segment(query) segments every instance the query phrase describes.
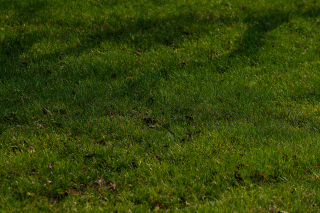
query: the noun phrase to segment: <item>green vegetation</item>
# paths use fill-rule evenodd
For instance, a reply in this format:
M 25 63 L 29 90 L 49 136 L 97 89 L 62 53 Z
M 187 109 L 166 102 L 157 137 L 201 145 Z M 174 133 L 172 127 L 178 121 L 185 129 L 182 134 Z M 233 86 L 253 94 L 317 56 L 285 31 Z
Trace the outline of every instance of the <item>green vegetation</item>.
M 320 2 L 312 0 L 188 0 L 24 0 L 0 0 L 0 209 L 4 212 L 68 211 L 139 212 L 155 211 L 188 212 L 320 212 L 320 152 Z

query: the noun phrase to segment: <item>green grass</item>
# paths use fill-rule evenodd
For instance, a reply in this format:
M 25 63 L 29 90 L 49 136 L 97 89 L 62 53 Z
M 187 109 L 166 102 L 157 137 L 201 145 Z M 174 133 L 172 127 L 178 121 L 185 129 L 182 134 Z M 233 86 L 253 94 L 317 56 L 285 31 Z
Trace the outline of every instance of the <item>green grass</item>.
M 320 2 L 312 0 L 232 0 L 228 1 L 190 0 L 82 0 L 72 1 L 24 0 L 0 0 L 0 211 L 5 212 L 64 212 L 68 211 L 87 212 L 146 212 L 150 211 L 191 212 L 320 212 L 320 152 Z M 96 181 L 101 178 L 105 180 L 100 186 Z M 52 112 L 44 114 L 44 108 Z

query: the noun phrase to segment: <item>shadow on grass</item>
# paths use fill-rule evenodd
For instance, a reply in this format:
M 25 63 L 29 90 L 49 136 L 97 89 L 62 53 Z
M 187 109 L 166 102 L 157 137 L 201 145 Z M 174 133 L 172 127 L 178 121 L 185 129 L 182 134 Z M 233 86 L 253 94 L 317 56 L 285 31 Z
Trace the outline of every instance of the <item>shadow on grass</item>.
M 146 18 L 142 15 L 133 18 L 123 17 L 116 13 L 112 15 L 112 19 L 108 20 L 108 26 L 103 29 L 106 23 L 100 19 L 89 21 L 79 19 L 75 21 L 63 20 L 58 20 L 52 21 L 50 16 L 46 16 L 46 11 L 50 10 L 48 1 L 41 1 L 39 0 L 29 4 L 18 1 L 14 1 L 9 4 L 10 8 L 18 13 L 19 17 L 13 21 L 7 24 L 13 27 L 21 27 L 25 24 L 32 25 L 34 24 L 51 25 L 62 31 L 67 27 L 72 28 L 77 28 L 81 26 L 88 31 L 81 34 L 77 34 L 79 41 L 78 46 L 70 46 L 62 50 L 57 50 L 49 54 L 40 54 L 35 57 L 31 55 L 29 59 L 31 63 L 45 62 L 52 63 L 56 63 L 60 61 L 59 53 L 63 51 L 64 55 L 73 56 L 80 55 L 85 52 L 99 47 L 103 42 L 109 42 L 115 45 L 122 44 L 130 48 L 134 51 L 138 49 L 149 49 L 159 46 L 178 47 L 183 43 L 185 38 L 192 39 L 197 39 L 210 33 L 207 25 L 219 27 L 221 23 L 226 26 L 231 26 L 235 23 L 241 21 L 247 24 L 248 28 L 236 43 L 236 47 L 230 53 L 213 59 L 211 64 L 217 73 L 228 72 L 230 62 L 237 56 L 249 58 L 253 66 L 260 62 L 256 54 L 265 44 L 265 40 L 267 33 L 290 21 L 293 17 L 310 18 L 314 18 L 320 16 L 320 8 L 315 6 L 310 6 L 302 10 L 298 8 L 291 12 L 286 11 L 269 9 L 265 11 L 256 11 L 249 9 L 242 11 L 239 8 L 239 13 L 244 13 L 242 21 L 238 16 L 232 17 L 227 15 L 217 14 L 209 14 L 209 19 L 201 18 L 197 11 L 188 8 L 187 12 L 181 12 L 177 14 L 173 14 L 163 17 L 155 15 L 150 18 Z M 44 29 L 40 28 L 34 31 L 24 32 L 22 28 L 19 34 L 15 35 L 8 35 L 0 42 L 1 52 L 6 56 L 0 58 L 1 64 L 7 65 L 22 62 L 17 62 L 18 58 L 27 53 L 34 44 L 46 39 L 51 39 Z M 118 90 L 123 94 L 115 93 L 112 96 L 119 97 L 125 97 L 139 101 L 149 98 L 148 93 L 148 88 L 139 86 L 135 89 L 133 85 L 139 85 L 146 80 L 144 76 L 134 80 L 127 79 L 123 87 Z M 61 38 L 67 43 L 72 37 Z M 225 114 L 225 120 L 230 119 L 230 115 Z M 138 98 L 132 93 L 136 92 L 140 94 Z M 111 2 L 113 6 L 121 3 Z M 154 4 L 162 5 L 154 0 Z M 6 8 L 3 8 L 0 12 L 4 12 Z M 178 106 L 182 110 L 184 110 L 182 106 Z M 56 37 L 51 38 L 54 42 Z M 62 35 L 69 35 L 67 32 Z M 160 77 L 162 70 L 159 70 Z
M 44 25 L 51 24 L 61 30 L 66 27 L 76 27 L 81 26 L 89 32 L 82 35 L 77 35 L 80 41 L 79 45 L 66 48 L 63 51 L 65 55 L 79 55 L 83 52 L 96 48 L 103 42 L 110 42 L 114 44 L 123 44 L 135 50 L 139 48 L 144 49 L 149 49 L 160 45 L 176 47 L 183 42 L 184 38 L 195 39 L 199 38 L 209 33 L 206 25 L 211 24 L 219 26 L 219 22 L 229 27 L 234 23 L 240 21 L 238 16 L 232 18 L 226 15 L 213 15 L 208 19 L 200 18 L 196 11 L 189 9 L 188 12 L 182 12 L 170 16 L 162 17 L 155 16 L 151 18 L 145 18 L 142 16 L 135 19 L 133 18 L 123 17 L 118 14 L 114 14 L 107 28 L 103 20 L 95 20 L 91 22 L 79 21 L 69 23 L 69 20 L 57 20 L 53 22 L 50 17 L 43 15 L 49 10 L 48 2 L 39 0 L 29 4 L 16 1 L 9 3 L 11 9 L 19 14 L 19 18 L 11 22 L 9 20 L 8 25 L 15 27 L 21 27 L 25 24 L 42 24 Z M 265 43 L 265 35 L 270 31 L 289 21 L 291 17 L 299 16 L 304 18 L 313 17 L 318 17 L 320 13 L 320 8 L 314 6 L 302 11 L 298 10 L 291 12 L 284 12 L 280 10 L 254 11 L 248 9 L 242 12 L 246 13 L 243 22 L 248 24 L 249 26 L 237 43 L 237 47 L 228 54 L 215 59 L 215 63 L 224 69 L 216 68 L 220 72 L 225 72 L 229 69 L 227 65 L 231 58 L 238 56 L 244 56 L 250 58 L 253 64 L 258 63 L 255 54 Z M 2 58 L 2 64 L 11 63 L 25 53 L 36 43 L 49 37 L 44 30 L 39 29 L 35 31 L 25 33 L 22 28 L 18 35 L 10 35 L 4 38 L 0 43 L 0 47 L 2 47 L 2 52 L 6 57 Z M 39 54 L 39 56 L 31 58 L 31 62 L 44 61 L 59 61 L 59 50 L 49 54 Z M 62 39 L 67 43 L 71 38 L 67 37 Z M 221 66 L 221 62 L 225 64 L 226 66 Z

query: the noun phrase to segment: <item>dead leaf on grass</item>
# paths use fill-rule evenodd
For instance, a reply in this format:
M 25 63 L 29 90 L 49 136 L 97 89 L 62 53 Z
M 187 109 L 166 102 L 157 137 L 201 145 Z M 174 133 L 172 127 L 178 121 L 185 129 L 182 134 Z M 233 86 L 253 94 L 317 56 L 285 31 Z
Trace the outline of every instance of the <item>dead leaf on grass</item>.
M 274 205 L 270 205 L 268 210 L 271 212 L 277 212 L 278 210 L 278 208 Z
M 35 148 L 31 146 L 28 148 L 28 152 L 31 154 L 35 153 Z
M 184 61 L 180 62 L 181 66 L 186 66 L 188 64 Z
M 260 181 L 264 181 L 268 179 L 267 178 L 265 174 L 258 172 L 256 172 L 254 176 L 256 180 L 260 182 Z
M 45 127 L 47 125 L 45 124 L 37 124 L 37 129 L 40 129 Z
M 101 28 L 101 32 L 102 31 L 108 27 L 106 26 L 102 26 Z
M 190 205 L 185 198 L 186 197 L 181 196 L 180 198 L 186 205 Z
M 42 109 L 44 110 L 42 110 L 44 114 L 52 115 L 52 114 L 48 109 L 44 108 Z
M 54 169 L 54 165 L 50 163 L 48 167 L 51 169 Z
M 103 178 L 99 178 L 96 182 L 100 187 L 105 184 L 105 180 Z
M 116 186 L 115 182 L 111 181 L 109 181 L 106 183 L 106 187 L 109 189 L 111 189 L 115 190 Z
M 33 168 L 30 173 L 30 175 L 33 175 L 37 172 L 35 168 Z
M 100 194 L 99 195 L 99 196 L 102 200 L 107 201 L 109 201 L 107 199 Z

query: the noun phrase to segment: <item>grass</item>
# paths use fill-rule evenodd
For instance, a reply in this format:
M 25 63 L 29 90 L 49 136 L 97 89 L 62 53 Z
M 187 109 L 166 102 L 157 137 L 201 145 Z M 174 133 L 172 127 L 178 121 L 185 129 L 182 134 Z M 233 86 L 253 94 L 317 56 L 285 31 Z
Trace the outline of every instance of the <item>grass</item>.
M 243 0 L 239 1 L 179 0 L 92 0 L 88 1 L 2 0 L 0 4 L 0 189 L 0 209 L 4 212 L 59 212 L 63 211 L 92 212 L 146 212 L 151 211 L 194 212 L 319 212 L 320 138 L 320 2 L 311 0 Z

